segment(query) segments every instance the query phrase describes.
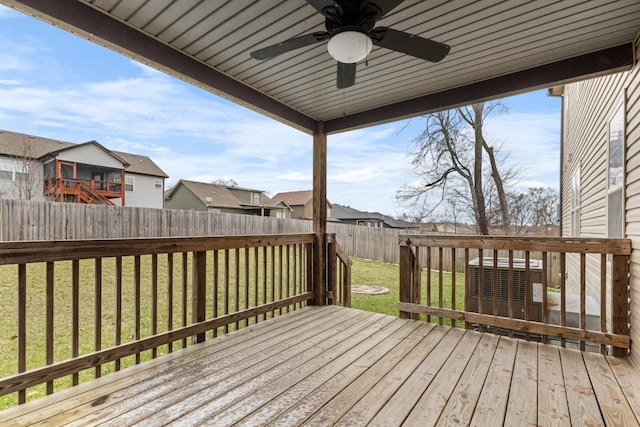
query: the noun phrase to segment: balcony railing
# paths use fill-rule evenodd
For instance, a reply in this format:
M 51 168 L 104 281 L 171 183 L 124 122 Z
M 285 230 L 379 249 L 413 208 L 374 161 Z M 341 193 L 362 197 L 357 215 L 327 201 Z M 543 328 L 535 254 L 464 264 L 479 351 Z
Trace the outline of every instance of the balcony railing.
M 74 385 L 187 346 L 302 307 L 313 298 L 312 267 L 314 234 L 221 237 L 17 242 L 0 243 L 0 285 L 3 301 L 0 330 L 16 338 L 0 346 L 0 396 L 5 396 L 4 406 L 9 406 Z M 347 305 L 350 300 L 350 262 L 329 235 L 329 283 L 324 291 L 326 302 Z
M 442 324 L 445 318 L 451 323 L 462 322 L 467 327 L 564 346 L 575 345 L 581 350 L 594 349 L 604 353 L 610 350 L 614 356 L 625 356 L 630 348 L 629 327 L 629 262 L 631 251 L 631 241 L 624 239 L 514 238 L 477 236 L 462 236 L 448 237 L 408 235 L 400 237 L 400 298 L 399 309 L 401 317 L 437 321 Z
M 123 194 L 123 188 L 122 183 L 118 182 L 100 181 L 85 179 L 57 178 L 48 178 L 44 180 L 44 195 L 55 198 L 60 197 L 64 198 L 65 195 L 73 196 L 79 200 L 82 196 L 83 190 L 89 194 L 102 199 L 107 200 L 111 198 L 122 198 Z

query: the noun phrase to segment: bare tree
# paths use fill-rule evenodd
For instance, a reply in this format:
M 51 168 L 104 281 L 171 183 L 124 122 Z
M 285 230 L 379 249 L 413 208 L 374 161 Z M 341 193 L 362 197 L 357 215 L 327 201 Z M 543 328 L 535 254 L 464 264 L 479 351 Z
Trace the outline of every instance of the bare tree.
M 211 182 L 212 184 L 230 187 L 238 187 L 238 183 L 233 179 L 219 178 Z
M 449 197 L 462 197 L 470 201 L 471 210 L 480 234 L 488 234 L 491 221 L 487 207 L 487 195 L 496 195 L 501 219 L 497 221 L 506 228 L 510 224 L 509 213 L 505 191 L 506 184 L 517 172 L 512 168 L 503 169 L 501 160 L 498 156 L 498 149 L 488 144 L 484 135 L 484 121 L 491 114 L 507 110 L 501 103 L 491 104 L 479 104 L 447 111 L 439 112 L 426 116 L 425 130 L 414 140 L 414 149 L 410 154 L 412 158 L 411 163 L 421 179 L 418 184 L 402 186 L 395 196 L 400 203 L 413 205 L 418 210 L 432 212 Z M 490 185 L 486 186 L 485 165 L 489 168 Z
M 512 229 L 515 234 L 522 234 L 529 227 L 535 227 L 539 230 L 544 229 L 551 225 L 557 225 L 558 221 L 558 206 L 559 196 L 557 190 L 550 187 L 532 187 L 525 193 L 510 192 L 508 195 L 510 210 L 510 214 L 512 219 Z
M 23 136 L 23 140 L 19 145 L 16 152 L 11 158 L 13 165 L 13 184 L 8 196 L 20 200 L 30 200 L 42 193 L 42 184 L 41 163 L 39 162 L 35 147 L 28 138 L 27 136 Z

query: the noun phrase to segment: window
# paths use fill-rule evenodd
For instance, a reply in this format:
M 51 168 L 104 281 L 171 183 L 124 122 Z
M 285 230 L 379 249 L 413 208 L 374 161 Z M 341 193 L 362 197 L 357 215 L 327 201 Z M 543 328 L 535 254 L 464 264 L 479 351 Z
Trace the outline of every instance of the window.
M 260 203 L 260 193 L 252 193 L 252 203 L 255 204 L 259 205 Z
M 134 190 L 134 177 L 129 175 L 125 175 L 125 191 L 133 192 Z
M 607 220 L 608 236 L 614 238 L 620 238 L 624 236 L 624 139 L 624 110 L 622 104 L 614 114 L 609 124 L 608 168 L 607 191 Z
M 9 160 L 0 160 L 0 180 L 7 180 L 12 181 L 13 179 L 13 162 Z
M 580 169 L 578 168 L 574 174 L 571 181 L 571 210 L 570 208 L 571 216 L 571 237 L 580 237 Z
M 25 182 L 28 178 L 29 172 L 29 165 L 27 162 L 7 160 L 0 160 L 0 180 L 17 181 Z
M 162 179 L 155 179 L 154 182 L 154 187 L 156 188 L 160 188 L 160 190 L 163 186 L 163 182 Z

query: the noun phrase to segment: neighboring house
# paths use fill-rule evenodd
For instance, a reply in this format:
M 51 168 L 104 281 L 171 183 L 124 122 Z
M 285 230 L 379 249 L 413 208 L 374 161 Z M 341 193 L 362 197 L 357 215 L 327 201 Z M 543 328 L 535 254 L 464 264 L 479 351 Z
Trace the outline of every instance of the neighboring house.
M 109 150 L 95 141 L 78 144 L 0 130 L 0 197 L 6 198 L 42 200 L 137 207 L 163 208 L 164 179 L 168 177 L 152 160 L 145 156 Z
M 277 202 L 284 202 L 292 209 L 291 218 L 294 219 L 302 219 L 311 220 L 313 217 L 313 194 L 312 190 L 303 190 L 305 191 L 282 192 L 275 194 L 272 199 Z M 331 221 L 332 215 L 332 204 L 327 200 L 327 219 Z
M 267 216 L 278 218 L 291 218 L 291 208 L 285 203 L 281 201 L 275 201 L 266 196 L 262 190 L 251 189 L 185 180 L 180 179 L 175 186 L 165 192 L 165 208 L 172 209 L 198 210 L 225 213 L 230 213 L 250 215 Z
M 332 204 L 332 217 L 347 225 L 348 224 L 381 228 L 394 228 L 399 229 L 416 228 L 416 225 L 410 223 L 402 220 L 397 220 L 389 216 L 376 212 L 364 212 L 350 207 L 337 204 Z
M 631 71 L 601 77 L 550 89 L 550 94 L 562 97 L 561 224 L 562 236 L 572 237 L 631 238 L 633 248 L 630 267 L 631 313 L 638 313 L 637 305 L 640 300 L 640 200 L 640 66 L 637 62 Z M 575 259 L 567 262 L 567 278 L 569 285 L 575 287 L 575 280 L 578 276 L 579 261 Z M 631 341 L 640 343 L 640 316 L 631 316 Z M 588 277 L 599 277 L 598 263 L 586 262 Z M 607 274 L 612 270 L 608 265 Z

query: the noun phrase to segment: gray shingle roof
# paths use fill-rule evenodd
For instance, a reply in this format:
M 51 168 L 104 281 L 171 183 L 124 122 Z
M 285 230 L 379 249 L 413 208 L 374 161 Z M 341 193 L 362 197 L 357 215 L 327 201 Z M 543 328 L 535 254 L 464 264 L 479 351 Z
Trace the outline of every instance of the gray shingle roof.
M 258 206 L 275 207 L 279 203 L 266 196 L 262 190 L 251 189 L 238 187 L 231 187 L 209 183 L 200 182 L 181 179 L 175 186 L 165 192 L 165 198 L 170 198 L 174 190 L 183 185 L 188 189 L 206 205 L 214 207 L 220 207 L 244 209 Z M 241 200 L 234 194 L 233 190 L 240 190 L 263 193 L 262 195 L 263 205 L 258 205 L 249 204 Z M 212 201 L 208 202 L 206 197 L 211 197 Z

